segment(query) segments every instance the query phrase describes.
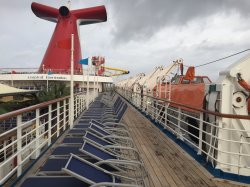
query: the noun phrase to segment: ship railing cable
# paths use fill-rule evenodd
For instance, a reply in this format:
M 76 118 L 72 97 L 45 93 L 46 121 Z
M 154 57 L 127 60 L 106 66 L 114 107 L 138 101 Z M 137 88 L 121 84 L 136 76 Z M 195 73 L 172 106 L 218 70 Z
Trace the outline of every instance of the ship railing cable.
M 238 55 L 242 53 L 244 53 L 248 51 L 250 51 L 250 49 L 246 49 L 241 51 L 240 52 L 234 53 L 225 57 L 217 59 L 218 60 L 209 61 L 211 62 L 206 62 L 206 63 L 195 66 L 194 65 L 195 68 L 200 67 L 211 64 L 216 62 L 221 61 L 234 56 Z M 188 67 L 189 67 L 191 66 L 185 65 L 183 66 Z

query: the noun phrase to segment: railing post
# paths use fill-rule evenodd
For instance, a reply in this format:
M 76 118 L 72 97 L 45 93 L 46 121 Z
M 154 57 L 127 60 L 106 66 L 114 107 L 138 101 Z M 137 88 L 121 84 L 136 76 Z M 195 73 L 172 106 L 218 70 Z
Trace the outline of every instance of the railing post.
M 36 148 L 38 148 L 40 145 L 40 109 L 38 109 L 40 108 L 36 109 Z M 35 154 L 35 159 L 39 157 L 38 156 L 40 155 L 40 149 L 37 149 L 37 150 Z
M 12 146 L 12 152 L 14 155 L 15 151 L 15 144 L 12 144 L 11 148 Z M 14 142 L 15 141 L 15 137 L 13 135 L 11 138 L 11 142 Z
M 177 116 L 178 120 L 177 121 L 178 129 L 177 134 L 178 132 L 177 137 L 178 139 L 182 139 L 181 130 L 180 131 L 181 126 L 180 128 L 181 124 L 181 120 L 180 122 L 181 116 L 181 109 L 182 108 L 178 107 L 178 118 Z
M 4 149 L 4 160 L 6 160 L 6 149 Z M 4 146 L 5 148 L 7 144 L 6 141 L 8 140 L 4 140 L 3 148 Z M 15 153 L 13 152 L 13 150 L 11 154 Z
M 154 101 L 154 106 L 153 104 L 154 107 L 153 112 L 154 110 L 153 114 L 154 112 L 153 116 L 155 117 L 153 117 L 155 121 L 155 122 L 159 122 L 158 117 L 159 119 L 159 103 L 158 99 Z
M 83 95 L 81 95 L 80 100 L 80 115 L 82 113 L 83 109 Z
M 52 116 L 52 107 L 51 103 L 48 107 L 48 146 L 50 146 L 51 142 L 51 128 L 52 120 L 51 122 Z
M 66 100 L 68 99 L 64 99 L 63 102 L 63 131 L 67 130 L 66 129 Z
M 82 113 L 83 109 L 83 95 L 80 95 L 80 99 L 79 97 L 80 101 L 79 104 L 80 102 L 80 113 Z
M 86 95 L 83 95 L 82 100 L 82 113 L 85 109 L 86 103 Z
M 79 102 L 79 98 L 80 97 L 76 96 L 75 103 L 76 107 L 75 105 L 75 118 L 77 118 L 79 110 L 79 104 L 78 100 Z
M 73 98 L 70 98 L 69 107 L 69 121 L 70 129 L 74 128 L 73 127 L 74 117 L 74 95 Z
M 165 122 L 164 120 L 165 124 L 164 129 L 167 127 L 167 123 L 168 121 L 167 116 L 168 112 L 167 111 L 168 107 L 168 103 L 166 101 L 165 104 L 165 109 L 164 113 L 165 117 Z
M 74 119 L 77 118 L 78 114 L 78 96 L 75 96 L 74 109 L 74 113 L 75 111 L 74 115 Z
M 58 101 L 57 104 L 57 137 L 59 137 L 60 133 L 60 101 Z
M 148 100 L 147 102 L 148 99 L 146 94 L 145 101 L 145 106 L 144 110 L 146 114 L 147 116 L 148 114 Z
M 202 141 L 203 127 L 203 114 L 201 111 L 199 114 L 199 149 L 197 154 L 200 155 L 201 155 L 202 151 Z
M 86 104 L 85 108 L 88 109 L 88 108 L 89 100 L 88 102 L 89 98 L 89 95 L 87 95 L 88 94 L 90 93 L 88 93 L 86 94 L 85 99 L 85 104 Z
M 86 99 L 85 100 L 86 96 L 87 95 L 83 95 L 82 98 L 82 113 L 85 109 Z
M 73 122 L 75 118 L 75 117 L 77 114 L 77 96 L 74 97 L 73 108 L 74 113 L 73 118 Z
M 22 115 L 18 115 L 17 118 L 17 176 L 20 176 L 22 173 L 22 163 L 21 165 L 22 159 L 22 126 L 21 128 L 22 122 Z

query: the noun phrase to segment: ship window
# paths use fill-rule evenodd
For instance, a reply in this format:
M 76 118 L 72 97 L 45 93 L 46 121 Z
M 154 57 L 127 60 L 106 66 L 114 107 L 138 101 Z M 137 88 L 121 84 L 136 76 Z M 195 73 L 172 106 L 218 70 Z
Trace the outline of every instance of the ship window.
M 181 78 L 176 76 L 172 78 L 171 83 L 172 84 L 178 84 L 180 79 Z
M 195 77 L 192 81 L 193 85 L 194 84 L 202 83 L 202 78 L 200 77 Z
M 212 82 L 207 78 L 203 78 L 203 82 L 206 84 L 210 84 Z
M 191 82 L 188 80 L 183 79 L 182 82 L 182 84 L 189 84 Z

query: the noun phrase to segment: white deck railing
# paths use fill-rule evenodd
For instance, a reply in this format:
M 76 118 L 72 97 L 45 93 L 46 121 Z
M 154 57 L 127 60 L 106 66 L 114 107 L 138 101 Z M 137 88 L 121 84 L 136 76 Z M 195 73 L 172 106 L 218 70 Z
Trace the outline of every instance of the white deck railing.
M 20 176 L 23 172 L 24 168 L 27 168 L 29 164 L 31 164 L 34 159 L 38 158 L 42 151 L 46 150 L 66 129 L 70 127 L 69 122 L 70 106 L 70 98 L 66 97 L 46 102 L 8 113 L 0 115 L 1 130 L 0 137 L 0 186 L 14 174 Z M 86 97 L 84 93 L 74 95 L 74 120 L 86 109 Z M 90 101 L 94 100 L 93 93 L 90 93 Z
M 117 92 L 125 98 L 142 112 L 157 122 L 165 129 L 169 131 L 192 148 L 192 149 L 196 151 L 198 155 L 203 155 L 206 159 L 206 161 L 211 163 L 214 168 L 220 169 L 225 172 L 241 175 L 250 176 L 250 129 L 241 124 L 250 124 L 250 116 L 223 114 L 195 108 L 177 103 L 141 94 L 118 88 Z M 230 120 L 230 125 L 221 123 L 222 118 Z

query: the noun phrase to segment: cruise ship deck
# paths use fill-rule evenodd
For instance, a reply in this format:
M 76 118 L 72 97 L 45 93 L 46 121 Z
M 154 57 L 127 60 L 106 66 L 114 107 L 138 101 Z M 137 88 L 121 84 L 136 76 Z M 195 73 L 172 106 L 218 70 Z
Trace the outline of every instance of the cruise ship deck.
M 250 185 L 240 183 L 226 180 L 218 179 L 213 176 L 193 158 L 188 154 L 172 140 L 167 136 L 149 120 L 132 106 L 124 100 L 128 106 L 121 119 L 121 123 L 127 125 L 128 129 L 139 152 L 145 166 L 147 173 L 147 177 L 145 181 L 145 185 L 151 187 L 161 187 L 169 186 L 173 187 L 188 186 L 217 186 L 222 187 L 245 186 L 250 186 Z M 41 168 L 57 147 L 60 146 L 67 136 L 71 129 L 68 129 L 38 161 L 33 166 L 14 186 L 23 186 L 24 181 L 31 176 L 37 175 Z M 76 126 L 82 117 L 80 117 L 75 122 Z M 82 114 L 86 113 L 86 111 Z
M 188 154 L 180 147 L 173 141 L 162 132 L 153 124 L 145 117 L 141 114 L 133 107 L 128 107 L 128 108 L 123 118 L 123 122 L 127 124 L 144 161 L 147 170 L 149 175 L 149 187 L 164 187 L 169 186 L 173 187 L 188 186 L 216 186 L 221 187 L 246 186 L 250 186 L 250 185 L 242 184 L 235 182 L 215 178 L 193 158 Z

